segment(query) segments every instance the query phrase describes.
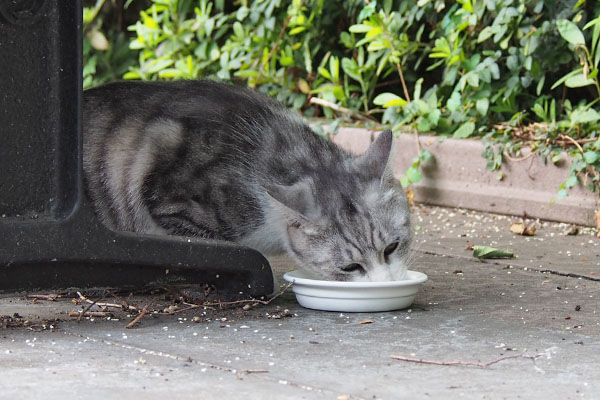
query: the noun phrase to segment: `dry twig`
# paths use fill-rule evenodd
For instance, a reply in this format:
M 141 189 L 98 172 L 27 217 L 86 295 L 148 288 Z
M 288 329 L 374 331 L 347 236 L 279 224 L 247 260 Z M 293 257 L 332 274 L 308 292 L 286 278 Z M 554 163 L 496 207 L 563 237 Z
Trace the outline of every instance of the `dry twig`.
M 482 368 L 487 368 L 492 365 L 508 359 L 524 358 L 534 360 L 543 355 L 542 353 L 531 356 L 522 354 L 502 357 L 491 361 L 486 363 L 471 361 L 444 361 L 430 360 L 408 357 L 396 355 L 390 355 L 390 358 L 401 361 L 413 362 L 414 363 L 434 365 L 445 366 L 474 366 Z
M 244 374 L 263 373 L 267 373 L 270 371 L 266 370 L 260 369 L 251 370 L 253 369 L 250 369 L 246 370 L 240 371 Z
M 64 297 L 63 295 L 54 293 L 52 294 L 33 294 L 25 296 L 28 298 L 39 300 L 55 301 L 57 298 L 61 298 Z
M 103 311 L 102 312 L 96 311 L 70 311 L 68 315 L 72 318 L 77 318 L 79 322 L 80 321 L 82 317 L 94 317 L 101 318 L 105 317 L 110 316 L 110 313 Z
M 138 315 L 130 322 L 126 325 L 126 328 L 129 329 L 134 328 L 148 312 L 147 307 L 144 307 Z
M 584 151 L 580 144 L 579 145 L 578 141 L 567 135 L 562 134 L 560 135 L 559 135 L 562 139 L 568 141 L 572 143 L 579 149 L 582 154 L 584 153 Z
M 170 312 L 164 313 L 168 315 L 175 314 L 187 311 L 194 309 L 208 307 L 223 307 L 235 305 L 246 304 L 258 304 L 267 305 L 280 296 L 286 292 L 293 284 L 293 282 L 289 282 L 283 289 L 268 300 L 252 299 L 248 299 L 226 302 L 217 302 L 198 304 L 190 304 L 188 307 Z
M 83 295 L 78 291 L 79 292 L 76 292 L 80 300 L 89 303 L 93 303 L 100 307 L 111 308 L 117 308 L 126 311 L 140 311 L 137 307 L 125 304 L 121 305 L 120 304 L 108 303 L 103 303 L 95 301 L 93 301 L 89 299 Z

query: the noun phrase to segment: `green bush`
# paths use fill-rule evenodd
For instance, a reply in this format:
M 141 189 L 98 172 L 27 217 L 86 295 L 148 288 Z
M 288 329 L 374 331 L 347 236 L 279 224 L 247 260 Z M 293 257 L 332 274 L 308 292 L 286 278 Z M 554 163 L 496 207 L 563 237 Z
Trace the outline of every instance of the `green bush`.
M 94 16 L 88 24 L 86 36 L 93 54 L 86 60 L 86 85 L 93 85 L 122 76 L 126 79 L 189 79 L 208 77 L 245 82 L 309 116 L 324 116 L 330 119 L 350 119 L 385 124 L 396 130 L 404 129 L 460 138 L 476 136 L 485 138 L 488 169 L 499 169 L 504 158 L 521 157 L 521 150 L 525 145 L 550 162 L 559 162 L 561 151 L 566 150 L 573 160 L 570 176 L 560 189 L 559 196 L 563 196 L 580 180 L 596 191 L 600 188 L 600 129 L 598 65 L 600 58 L 599 3 L 595 1 L 523 0 L 466 0 L 370 1 L 280 0 L 232 1 L 152 0 L 135 3 L 143 8 L 126 32 L 105 31 L 110 51 L 93 46 L 94 35 L 104 32 Z M 417 168 L 431 156 L 421 152 L 405 176 L 404 183 L 409 184 L 421 179 Z M 91 66 L 105 64 L 101 74 L 94 74 Z M 126 33 L 129 38 L 129 50 L 123 45 Z M 90 13 L 99 8 L 90 7 L 86 12 Z

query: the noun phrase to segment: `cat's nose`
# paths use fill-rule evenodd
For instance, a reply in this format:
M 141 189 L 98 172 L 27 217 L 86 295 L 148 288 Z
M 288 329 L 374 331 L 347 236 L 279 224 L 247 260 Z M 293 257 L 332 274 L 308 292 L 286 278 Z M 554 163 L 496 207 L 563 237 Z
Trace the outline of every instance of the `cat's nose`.
M 389 281 L 395 280 L 394 279 L 388 264 L 375 263 L 370 265 L 367 271 L 367 275 L 370 281 L 374 282 Z

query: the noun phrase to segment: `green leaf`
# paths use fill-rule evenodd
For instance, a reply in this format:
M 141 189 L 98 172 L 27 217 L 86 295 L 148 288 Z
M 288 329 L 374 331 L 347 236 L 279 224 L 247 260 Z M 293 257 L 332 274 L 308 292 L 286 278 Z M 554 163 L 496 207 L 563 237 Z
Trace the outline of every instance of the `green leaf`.
M 600 113 L 599 113 L 593 109 L 576 109 L 571 113 L 570 118 L 572 124 L 582 123 L 595 122 L 600 120 Z
M 413 93 L 413 97 L 415 100 L 419 100 L 421 96 L 422 84 L 424 79 L 422 78 L 420 78 L 416 81 Z
M 536 95 L 539 96 L 540 96 L 542 90 L 545 82 L 545 75 L 543 75 L 538 82 L 537 86 L 536 87 Z
M 426 132 L 430 131 L 431 127 L 431 125 L 429 121 L 425 118 L 421 118 L 417 126 L 417 129 L 421 132 Z
M 598 151 L 594 151 L 588 150 L 590 151 L 586 151 L 583 155 L 584 159 L 587 164 L 594 164 L 600 157 L 599 153 Z
M 563 19 L 556 22 L 558 30 L 561 36 L 568 42 L 574 45 L 584 45 L 585 41 L 584 37 L 581 31 L 575 23 L 565 19 Z
M 408 102 L 395 94 L 387 92 L 378 95 L 373 101 L 374 104 L 382 106 L 385 108 L 408 105 Z
M 406 175 L 408 179 L 411 183 L 416 183 L 422 180 L 422 175 L 418 169 L 419 168 L 411 167 L 406 170 Z
M 469 72 L 466 76 L 467 83 L 472 87 L 476 88 L 479 87 L 479 75 L 475 72 Z
M 562 77 L 558 80 L 552 85 L 551 90 L 553 90 L 560 85 L 573 76 L 574 76 L 583 72 L 583 68 L 578 68 L 568 73 Z
M 561 153 L 557 153 L 553 155 L 551 159 L 553 163 L 554 164 L 558 163 L 562 158 Z
M 344 100 L 345 98 L 345 96 L 343 88 L 340 86 L 335 86 L 333 89 L 333 93 L 337 100 L 340 101 Z
M 162 78 L 172 78 L 182 76 L 183 74 L 182 72 L 176 69 L 173 68 L 169 68 L 161 71 L 159 71 L 158 76 Z
M 461 104 L 461 98 L 460 93 L 454 91 L 448 100 L 446 104 L 450 112 L 456 112 L 459 108 Z
M 332 77 L 328 70 L 323 67 L 319 68 L 319 73 L 324 77 L 329 80 L 333 79 L 332 78 Z
M 292 35 L 296 35 L 306 30 L 306 27 L 304 26 L 299 26 L 294 28 L 289 31 L 289 35 L 294 36 Z
M 362 33 L 370 31 L 372 28 L 371 26 L 363 24 L 358 24 L 350 26 L 349 31 L 355 33 Z
M 123 75 L 123 79 L 129 80 L 132 79 L 141 79 L 141 76 L 139 72 L 135 71 L 129 71 Z
M 514 253 L 510 250 L 504 249 L 500 249 L 487 246 L 481 246 L 477 245 L 473 247 L 473 256 L 480 259 L 489 259 L 506 258 L 510 258 L 514 257 Z
M 568 195 L 568 191 L 565 189 L 561 189 L 558 191 L 557 198 L 559 200 L 566 198 Z
M 489 106 L 489 101 L 487 98 L 483 98 L 476 101 L 476 108 L 480 115 L 485 116 L 487 113 Z
M 234 73 L 235 76 L 240 77 L 256 77 L 258 74 L 258 72 L 254 70 L 239 70 Z
M 577 176 L 573 175 L 570 175 L 565 182 L 565 186 L 568 188 L 570 188 L 576 185 L 578 182 Z
M 233 25 L 234 34 L 240 38 L 244 37 L 244 30 L 242 25 L 240 22 L 236 21 Z
M 279 63 L 283 66 L 286 67 L 294 65 L 294 61 L 293 57 L 285 56 L 284 56 L 279 59 Z
M 164 59 L 157 59 L 147 63 L 144 67 L 148 73 L 155 73 L 170 66 L 174 64 L 174 60 Z
M 472 121 L 468 121 L 464 123 L 457 129 L 456 130 L 453 135 L 454 138 L 466 138 L 470 136 L 474 132 L 475 128 L 475 124 Z
M 570 88 L 581 87 L 592 85 L 595 83 L 593 79 L 588 78 L 587 79 L 583 73 L 579 73 L 570 77 L 565 81 L 565 85 Z
M 486 40 L 493 35 L 493 32 L 491 27 L 489 26 L 487 26 L 480 32 L 478 37 L 477 39 L 477 43 L 480 43 Z
M 343 58 L 341 64 L 342 64 L 342 68 L 346 74 L 356 81 L 361 82 L 362 78 L 360 74 L 358 65 L 357 65 L 355 60 L 350 58 Z
M 237 11 L 236 14 L 236 18 L 239 22 L 240 21 L 244 20 L 249 13 L 250 13 L 250 9 L 247 7 L 242 5 Z

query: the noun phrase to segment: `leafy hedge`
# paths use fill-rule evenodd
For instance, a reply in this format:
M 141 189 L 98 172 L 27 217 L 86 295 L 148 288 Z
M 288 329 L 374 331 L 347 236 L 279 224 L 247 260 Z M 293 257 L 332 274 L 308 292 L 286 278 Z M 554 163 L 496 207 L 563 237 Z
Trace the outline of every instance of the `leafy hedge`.
M 146 0 L 130 5 L 98 0 L 84 11 L 84 27 L 86 34 L 84 79 L 86 87 L 116 79 L 190 79 L 209 76 L 228 80 L 243 81 L 309 116 L 357 120 L 363 123 L 382 123 L 398 129 L 462 138 L 480 136 L 489 144 L 484 154 L 491 170 L 499 169 L 504 158 L 522 158 L 521 149 L 527 146 L 546 161 L 560 163 L 562 150 L 573 160 L 569 177 L 558 191 L 561 198 L 580 181 L 596 192 L 600 187 L 600 121 L 598 65 L 600 61 L 600 3 L 592 0 L 567 1 L 549 0 L 420 0 L 416 1 L 316 0 L 197 1 L 187 0 Z M 431 156 L 423 150 L 404 177 L 405 185 L 420 180 L 419 165 Z M 117 15 L 119 21 L 131 21 L 126 31 L 106 22 Z

